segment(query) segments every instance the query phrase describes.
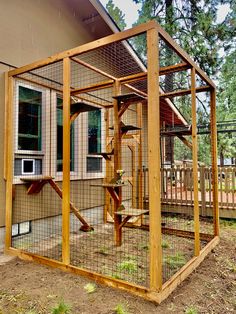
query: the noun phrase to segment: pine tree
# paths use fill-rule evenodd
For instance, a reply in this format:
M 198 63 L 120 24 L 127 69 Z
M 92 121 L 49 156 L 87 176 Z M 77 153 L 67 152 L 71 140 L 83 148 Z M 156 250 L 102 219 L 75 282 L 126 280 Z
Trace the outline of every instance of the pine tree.
M 115 22 L 120 29 L 120 30 L 124 30 L 126 26 L 125 20 L 125 16 L 119 8 L 114 5 L 113 0 L 109 0 L 107 4 L 106 3 L 106 8 L 108 12 Z

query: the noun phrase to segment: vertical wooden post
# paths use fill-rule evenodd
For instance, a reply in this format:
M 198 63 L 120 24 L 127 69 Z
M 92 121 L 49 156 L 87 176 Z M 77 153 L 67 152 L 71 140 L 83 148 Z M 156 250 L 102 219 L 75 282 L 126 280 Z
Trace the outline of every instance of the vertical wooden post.
M 139 134 L 138 153 L 138 204 L 137 208 L 142 209 L 144 200 L 143 199 L 144 196 L 143 191 L 143 182 L 142 155 L 142 129 L 143 125 L 142 108 L 143 103 L 138 103 L 137 106 L 137 125 L 140 129 Z
M 159 84 L 159 43 L 157 30 L 155 28 L 147 31 L 147 49 L 148 71 L 148 154 L 149 176 L 149 206 L 150 228 L 150 289 L 154 291 L 160 291 L 162 288 L 162 248 L 161 244 L 162 240 L 161 227 L 161 204 L 160 195 L 161 191 L 160 187 L 161 183 L 160 176 L 160 111 Z
M 7 153 L 5 161 L 6 189 L 6 213 L 5 222 L 6 226 L 5 239 L 5 253 L 11 247 L 12 235 L 12 193 L 13 171 L 13 129 L 14 131 L 13 124 L 13 86 L 13 77 L 9 77 L 8 82 L 6 78 L 6 82 L 8 86 L 6 86 L 6 91 L 8 95 L 6 98 L 7 103 L 6 107 L 7 109 L 7 113 L 6 117 L 7 119 L 5 122 L 6 126 L 5 131 L 6 131 L 5 138 L 6 143 Z
M 199 228 L 200 230 L 199 217 L 199 211 L 198 190 L 198 164 L 197 131 L 197 119 L 196 98 L 196 73 L 195 68 L 191 68 L 191 92 L 192 114 L 192 148 L 193 170 L 193 179 L 194 201 L 194 226 L 195 240 L 194 253 L 197 257 L 200 253 L 200 233 Z
M 69 244 L 70 236 L 70 58 L 64 58 L 63 61 L 63 173 L 62 192 L 63 190 L 62 199 L 62 262 L 67 265 L 70 263 L 70 242 Z
M 206 199 L 205 182 L 205 166 L 200 166 L 200 183 L 201 199 L 201 214 L 202 216 L 206 216 Z
M 120 119 L 118 114 L 119 110 L 119 104 L 117 99 L 114 99 L 113 107 L 114 113 L 114 117 L 113 121 L 114 125 L 114 179 L 117 175 L 116 171 L 121 168 L 121 138 Z M 122 228 L 118 228 L 121 222 L 121 217 L 120 215 L 116 215 L 115 213 L 118 209 L 121 203 L 122 194 L 121 187 L 115 188 L 119 198 L 119 201 L 115 201 L 114 208 L 114 213 L 115 235 L 115 242 L 117 246 L 120 246 L 122 241 L 121 236 Z M 116 96 L 120 94 L 121 88 L 119 81 L 115 81 L 114 88 L 114 93 Z
M 214 234 L 215 236 L 219 236 L 219 211 L 218 190 L 218 176 L 217 155 L 217 137 L 216 116 L 216 93 L 215 89 L 212 89 L 210 93 L 210 108 L 211 110 L 210 115 L 211 119 L 210 123 L 211 127 L 211 143 L 212 165 L 212 172 L 213 194 L 213 209 L 214 229 Z
M 103 217 L 104 221 L 104 223 L 107 223 L 108 218 L 108 214 L 110 207 L 110 195 L 108 191 L 106 189 L 105 192 L 105 198 L 104 213 Z M 106 143 L 106 152 L 110 151 L 109 150 L 109 113 L 109 109 L 106 109 L 105 114 L 105 119 Z M 110 163 L 111 162 L 106 159 L 105 164 L 106 162 L 106 173 L 105 182 L 108 182 L 110 178 L 111 174 Z

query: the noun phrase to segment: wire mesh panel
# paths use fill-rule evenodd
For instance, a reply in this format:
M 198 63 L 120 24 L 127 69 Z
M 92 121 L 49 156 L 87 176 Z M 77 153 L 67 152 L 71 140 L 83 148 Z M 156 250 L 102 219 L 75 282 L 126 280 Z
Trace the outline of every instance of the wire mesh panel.
M 57 260 L 61 260 L 61 225 L 62 220 L 61 211 L 61 198 L 54 186 L 55 182 L 53 180 L 56 172 L 57 162 L 51 158 L 59 155 L 57 143 L 61 134 L 59 132 L 60 118 L 57 111 L 57 91 L 53 89 L 62 85 L 62 71 L 61 62 L 27 73 L 15 78 L 14 83 L 14 158 L 13 176 L 14 190 L 13 207 L 12 246 L 34 254 L 52 258 Z
M 131 210 L 138 210 L 138 199 L 137 188 L 138 168 L 140 164 L 137 153 L 143 154 L 139 147 L 140 129 L 138 119 L 137 100 L 133 101 L 132 90 L 127 86 L 123 85 L 118 95 L 124 95 L 123 99 L 115 100 L 114 83 L 109 86 L 87 89 L 86 93 L 81 89 L 75 97 L 87 99 L 91 110 L 81 114 L 80 136 L 83 140 L 80 144 L 81 180 L 71 182 L 71 201 L 79 208 L 81 214 L 91 228 L 85 232 L 79 229 L 84 229 L 72 215 L 71 220 L 71 261 L 72 265 L 87 269 L 110 277 L 117 278 L 133 283 L 148 286 L 149 268 L 148 264 L 149 238 L 148 231 L 138 229 L 141 225 L 142 215 Z M 123 76 L 134 73 L 140 70 L 133 67 L 132 63 L 127 63 L 129 58 L 127 52 L 123 53 L 123 43 L 117 43 L 76 57 L 84 63 L 91 71 L 91 83 L 88 75 L 83 76 L 78 70 L 72 72 L 72 81 L 80 80 L 81 87 L 85 85 L 91 86 L 95 76 L 97 79 L 96 85 L 102 85 L 106 74 L 109 76 L 114 75 Z M 114 146 L 116 125 L 113 106 L 117 100 L 120 117 L 119 126 L 119 152 Z M 122 236 L 121 243 L 117 244 L 117 228 L 122 229 Z M 120 159 L 119 169 L 115 163 L 115 157 Z M 127 215 L 123 215 L 122 210 L 130 211 Z M 115 221 L 118 217 L 119 227 Z M 100 105 L 103 105 L 106 109 L 102 109 Z M 96 65 L 96 70 L 91 70 Z

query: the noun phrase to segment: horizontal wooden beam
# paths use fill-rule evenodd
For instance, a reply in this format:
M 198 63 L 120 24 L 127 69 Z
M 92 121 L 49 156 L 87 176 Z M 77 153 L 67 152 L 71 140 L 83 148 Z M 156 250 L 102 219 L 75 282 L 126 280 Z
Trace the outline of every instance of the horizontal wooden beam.
M 132 37 L 146 32 L 147 30 L 155 28 L 158 24 L 154 21 L 149 21 L 148 23 L 142 24 L 130 29 L 104 37 L 100 39 L 87 43 L 69 50 L 67 50 L 44 59 L 37 61 L 25 66 L 9 71 L 8 74 L 10 76 L 14 76 L 33 70 L 40 68 L 47 65 L 52 64 L 61 60 L 67 57 L 71 57 L 100 48 L 113 43 L 122 41 L 128 39 Z
M 107 80 L 102 82 L 93 84 L 89 86 L 82 88 L 73 89 L 73 91 L 71 91 L 71 95 L 74 96 L 83 93 L 85 93 L 102 89 L 108 88 L 113 86 L 114 82 L 113 80 Z
M 130 83 L 144 79 L 146 79 L 147 75 L 147 72 L 140 72 L 138 73 L 122 77 L 118 79 L 119 82 L 124 84 L 125 83 Z
M 168 74 L 177 72 L 186 70 L 191 68 L 191 66 L 189 64 L 185 63 L 179 63 L 174 65 L 163 67 L 161 67 L 159 71 L 159 75 L 166 75 Z
M 180 64 L 173 65 L 165 67 L 160 68 L 159 73 L 160 76 L 165 75 L 171 73 L 182 71 L 190 68 L 192 67 L 188 64 L 184 63 L 180 63 Z M 146 79 L 147 75 L 147 72 L 141 72 L 119 78 L 118 77 L 118 81 L 121 83 L 130 83 L 144 79 Z
M 77 63 L 87 68 L 88 68 L 93 71 L 107 77 L 111 79 L 115 80 L 117 79 L 113 76 L 101 70 L 94 66 L 90 65 L 90 64 L 83 61 L 78 58 L 74 57 L 73 57 L 70 59 Z
M 185 89 L 181 90 L 178 90 L 162 94 L 160 94 L 160 97 L 165 98 L 171 98 L 175 97 L 182 96 L 186 95 L 191 94 L 191 89 Z M 209 86 L 200 86 L 202 87 L 197 87 L 196 89 L 196 93 L 198 93 L 203 92 L 210 91 L 211 87 Z

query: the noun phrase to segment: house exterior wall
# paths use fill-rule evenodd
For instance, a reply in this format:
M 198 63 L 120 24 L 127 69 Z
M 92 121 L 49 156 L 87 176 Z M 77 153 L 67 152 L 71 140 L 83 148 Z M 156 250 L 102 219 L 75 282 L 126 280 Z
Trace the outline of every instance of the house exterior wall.
M 90 41 L 96 39 L 90 32 L 89 27 L 85 25 L 79 18 L 77 13 L 81 2 L 77 2 L 75 8 L 75 2 L 71 0 L 8 0 L 10 1 L 0 0 L 0 32 L 1 36 L 0 45 L 0 106 L 1 110 L 0 119 L 0 227 L 3 227 L 5 223 L 5 182 L 3 177 L 4 171 L 4 130 L 5 84 L 4 73 L 12 68 L 1 63 L 11 64 L 18 67 L 46 57 L 61 51 L 66 50 Z M 0 248 L 3 243 L 3 237 L 0 237 Z

